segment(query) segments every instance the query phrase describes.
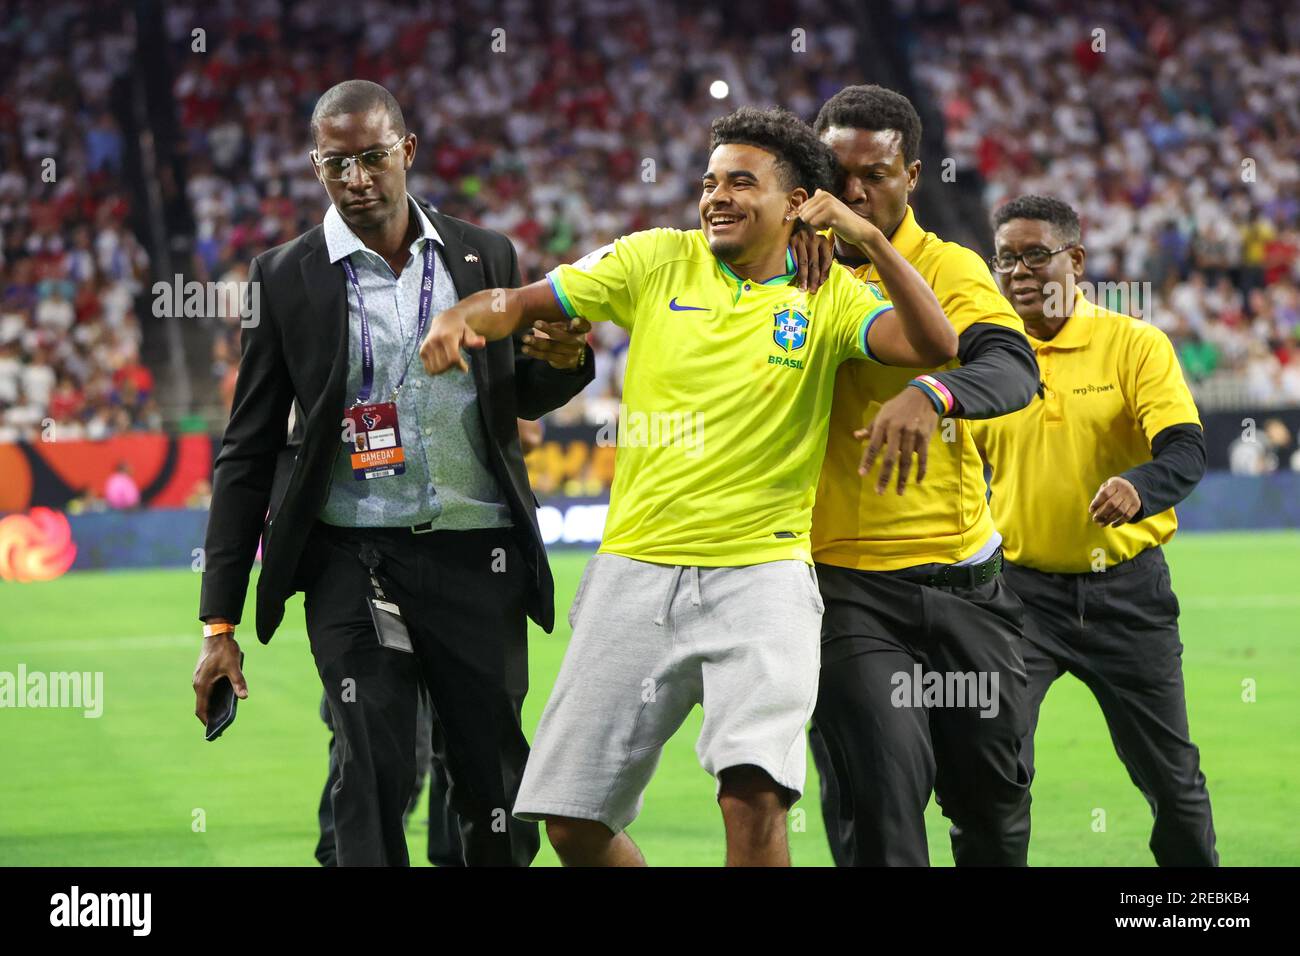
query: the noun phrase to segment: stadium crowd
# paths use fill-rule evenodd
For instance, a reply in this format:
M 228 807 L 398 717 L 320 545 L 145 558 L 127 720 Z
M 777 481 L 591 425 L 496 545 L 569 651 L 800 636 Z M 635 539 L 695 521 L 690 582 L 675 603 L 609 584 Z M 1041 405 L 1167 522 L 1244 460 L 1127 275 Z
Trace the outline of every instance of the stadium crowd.
M 149 257 L 127 225 L 130 207 L 124 184 L 127 174 L 124 137 L 108 101 L 114 79 L 128 70 L 134 42 L 119 16 L 85 3 L 14 6 L 0 34 L 0 247 L 0 442 L 99 438 L 130 429 L 159 429 L 163 422 L 154 395 L 154 375 L 140 359 L 141 327 L 134 313 L 135 298 L 148 279 Z
M 1232 379 L 1231 396 L 1249 403 L 1300 402 L 1300 24 L 1285 3 L 1249 0 L 1243 3 L 1199 0 L 1164 7 L 1111 0 L 1090 3 L 1086 14 L 1059 2 L 957 1 L 909 3 L 919 36 L 914 70 L 942 112 L 946 130 L 945 152 L 961 171 L 979 171 L 989 209 L 1027 191 L 1057 195 L 1080 211 L 1090 281 L 1150 284 L 1151 299 L 1134 294 L 1129 301 L 1171 336 L 1203 406 L 1213 384 Z
M 252 256 L 320 222 L 326 199 L 307 162 L 309 112 L 321 89 L 350 76 L 369 76 L 394 91 L 421 143 L 410 187 L 450 213 L 512 236 L 526 281 L 626 233 L 655 224 L 694 225 L 699 165 L 712 117 L 738 104 L 779 102 L 808 117 L 840 86 L 861 81 L 853 32 L 830 4 L 774 0 L 749 5 L 749 23 L 803 24 L 802 39 L 783 28 L 731 31 L 720 12 L 682 4 L 667 18 L 648 0 L 570 0 L 554 5 L 522 4 L 507 15 L 486 0 L 420 6 L 380 0 L 339 7 L 322 0 L 260 0 L 254 4 L 177 2 L 163 9 L 195 240 L 186 280 L 242 280 Z M 912 49 L 917 78 L 943 111 L 949 153 L 960 171 L 979 170 L 990 210 L 1017 192 L 1042 191 L 1070 200 L 1083 216 L 1091 281 L 1152 283 L 1153 297 L 1126 303 L 1170 333 L 1201 400 L 1224 389 L 1238 403 L 1300 403 L 1300 27 L 1275 4 L 1197 0 L 1177 19 L 1106 0 L 1081 18 L 1057 2 L 895 0 L 916 35 Z M 151 372 L 141 361 L 135 301 L 150 280 L 148 255 L 128 227 L 126 144 L 109 103 L 109 90 L 134 53 L 130 27 L 86 2 L 20 6 L 0 37 L 9 54 L 0 81 L 0 441 L 36 437 L 51 418 L 60 436 L 95 437 L 161 423 Z M 553 420 L 606 422 L 618 405 L 627 337 L 621 329 L 597 326 L 597 381 Z M 239 356 L 239 317 L 212 317 L 211 390 L 229 405 Z M 56 181 L 40 179 L 45 158 L 56 159 Z M 719 78 L 729 87 L 723 100 L 709 90 Z
M 394 92 L 421 144 L 409 186 L 448 213 L 506 233 L 515 241 L 526 282 L 625 233 L 655 225 L 695 226 L 699 159 L 707 147 L 708 124 L 718 113 L 739 103 L 780 101 L 809 117 L 826 97 L 856 78 L 853 32 L 818 4 L 769 1 L 748 5 L 752 23 L 799 21 L 807 30 L 807 52 L 792 59 L 788 29 L 730 30 L 721 12 L 680 4 L 675 16 L 664 17 L 653 2 L 578 0 L 553 8 L 530 4 L 510 17 L 487 15 L 487 4 L 451 3 L 421 10 L 377 0 L 352 9 L 314 0 L 294 4 L 285 23 L 276 0 L 267 0 L 255 15 L 199 3 L 170 6 L 166 19 L 174 57 L 175 90 L 189 158 L 189 192 L 198 225 L 197 278 L 241 279 L 251 256 L 320 222 L 326 199 L 308 164 L 310 111 L 321 90 L 352 76 L 370 77 Z M 596 382 L 555 419 L 606 421 L 618 404 L 626 333 L 607 325 L 592 334 L 600 354 Z M 238 358 L 238 323 L 230 320 L 214 345 L 214 369 L 228 401 Z M 201 57 L 189 52 L 195 24 L 208 30 L 209 52 Z M 727 100 L 714 99 L 707 87 L 719 76 L 729 85 Z M 452 23 L 479 23 L 474 31 L 452 30 Z

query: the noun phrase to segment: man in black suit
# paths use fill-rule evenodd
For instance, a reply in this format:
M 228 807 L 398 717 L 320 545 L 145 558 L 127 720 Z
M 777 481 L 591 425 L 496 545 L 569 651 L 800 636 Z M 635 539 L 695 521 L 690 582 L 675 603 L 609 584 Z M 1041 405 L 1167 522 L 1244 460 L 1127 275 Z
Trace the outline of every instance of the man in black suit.
M 433 714 L 427 693 L 422 691 L 418 708 L 415 782 L 404 813 L 404 824 L 409 827 L 410 816 L 416 811 L 427 773 L 428 781 L 426 856 L 431 864 L 441 867 L 464 866 L 464 849 L 460 834 L 460 821 L 451 800 L 452 786 L 447 770 L 445 737 Z M 337 866 L 332 792 L 341 772 L 332 717 L 326 695 L 321 696 L 321 717 L 331 733 L 328 749 L 328 771 L 318 810 L 320 836 L 313 855 L 323 867 Z M 574 336 L 572 341 L 557 342 L 546 359 L 556 368 L 574 367 L 581 359 L 583 346 L 580 338 Z M 521 449 L 525 457 L 541 445 L 544 432 L 542 421 L 519 419 L 518 424 Z
M 308 635 L 338 736 L 341 775 L 332 797 L 339 865 L 408 865 L 402 817 L 414 780 L 417 691 L 425 684 L 445 735 L 446 759 L 467 865 L 528 865 L 540 845 L 536 827 L 516 822 L 509 813 L 529 750 L 519 722 L 527 681 L 525 615 L 549 632 L 553 625 L 553 587 L 519 443 L 515 417 L 536 418 L 568 401 L 592 378 L 593 360 L 573 347 L 583 329 L 549 326 L 462 357 L 462 375 L 435 380 L 413 359 L 430 316 L 477 290 L 521 284 L 516 254 L 507 238 L 446 216 L 408 195 L 405 180 L 417 147 L 392 96 L 377 84 L 351 79 L 328 90 L 312 116 L 313 165 L 333 204 L 322 225 L 253 259 L 249 278 L 259 305 L 243 330 L 241 361 L 232 410 L 215 466 L 200 609 L 206 635 L 195 673 L 196 715 L 205 722 L 212 684 L 228 676 L 239 698 L 248 697 L 232 628 L 239 623 L 259 535 L 264 553 L 256 594 L 257 638 L 269 642 L 291 593 L 304 591 Z

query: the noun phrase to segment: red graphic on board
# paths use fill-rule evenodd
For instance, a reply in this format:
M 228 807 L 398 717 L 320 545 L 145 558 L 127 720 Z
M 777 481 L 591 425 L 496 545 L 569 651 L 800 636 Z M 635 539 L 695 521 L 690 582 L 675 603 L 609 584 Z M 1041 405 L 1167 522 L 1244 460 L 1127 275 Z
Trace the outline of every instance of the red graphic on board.
M 58 578 L 67 571 L 76 558 L 76 546 L 72 539 L 70 526 L 65 514 L 48 508 L 38 507 L 25 514 L 12 514 L 0 519 L 0 579 L 21 583 Z

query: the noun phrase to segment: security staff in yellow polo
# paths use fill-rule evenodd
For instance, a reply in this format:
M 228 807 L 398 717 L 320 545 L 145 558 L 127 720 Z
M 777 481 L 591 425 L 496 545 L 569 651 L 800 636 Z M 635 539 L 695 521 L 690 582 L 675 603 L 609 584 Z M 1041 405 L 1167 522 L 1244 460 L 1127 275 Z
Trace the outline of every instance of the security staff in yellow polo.
M 1030 721 L 1022 752 L 1032 777 L 1033 736 L 1041 703 L 1054 680 L 1067 671 L 1087 685 L 1099 702 L 1120 758 L 1153 810 L 1154 822 L 1150 846 L 1159 866 L 1218 865 L 1211 808 L 1197 749 L 1189 738 L 1178 626 L 1179 609 L 1161 547 L 1177 530 L 1174 506 L 1188 495 L 1205 471 L 1205 445 L 1198 414 L 1168 337 L 1152 324 L 1096 306 L 1073 287 L 1084 274 L 1085 255 L 1077 214 L 1061 200 L 1027 194 L 996 210 L 994 271 L 1029 332 L 1045 383 L 1044 397 L 1023 410 L 977 426 L 976 440 L 991 466 L 992 514 L 1004 537 L 1005 579 L 1025 604 Z M 1019 831 L 1029 833 L 1029 814 L 1026 805 Z
M 813 515 L 812 552 L 824 602 L 821 679 L 810 742 L 822 781 L 823 812 L 834 858 L 839 865 L 929 865 L 924 811 L 933 792 L 952 825 L 953 856 L 958 865 L 1025 865 L 1027 834 L 1017 844 L 1010 832 L 1027 811 L 1029 777 L 1017 759 L 1026 724 L 1020 603 L 1000 580 L 1001 540 L 986 503 L 983 466 L 970 434 L 970 421 L 1019 409 L 1034 397 L 1040 377 L 1021 322 L 1002 295 L 979 254 L 923 230 L 907 202 L 919 179 L 921 120 L 905 96 L 873 85 L 842 89 L 822 107 L 814 128 L 835 153 L 845 179 L 838 201 L 850 226 L 836 229 L 834 256 L 864 282 L 879 283 L 879 270 L 853 239 L 852 223 L 872 222 L 931 286 L 958 335 L 958 359 L 938 369 L 880 369 L 866 362 L 849 362 L 837 372 L 829 438 Z M 904 452 L 895 463 L 888 454 L 873 471 L 874 445 L 882 440 Z M 867 439 L 867 480 L 857 473 L 862 439 Z M 910 481 L 910 450 L 915 455 L 916 481 Z M 932 695 L 937 681 L 952 693 Z

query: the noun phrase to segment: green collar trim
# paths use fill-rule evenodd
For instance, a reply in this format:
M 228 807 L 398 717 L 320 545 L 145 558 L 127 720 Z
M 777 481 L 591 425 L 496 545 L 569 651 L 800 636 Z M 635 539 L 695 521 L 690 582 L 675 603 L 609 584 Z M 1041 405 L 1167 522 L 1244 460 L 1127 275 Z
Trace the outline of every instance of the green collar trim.
M 785 262 L 785 272 L 757 283 L 763 285 L 781 285 L 788 284 L 794 277 L 796 270 L 794 258 L 791 250 L 787 246 Z M 740 286 L 746 281 L 740 277 L 722 260 L 718 259 L 719 266 L 729 278 Z

